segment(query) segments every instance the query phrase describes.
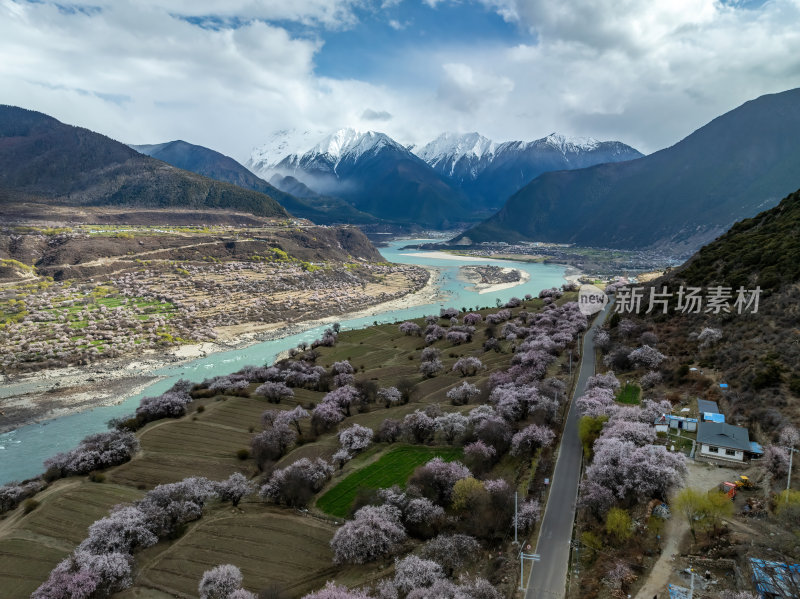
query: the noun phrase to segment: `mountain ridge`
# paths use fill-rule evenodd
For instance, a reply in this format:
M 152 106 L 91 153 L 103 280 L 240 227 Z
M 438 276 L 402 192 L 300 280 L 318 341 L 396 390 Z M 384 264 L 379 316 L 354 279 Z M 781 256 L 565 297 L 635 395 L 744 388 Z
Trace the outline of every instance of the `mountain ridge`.
M 285 217 L 289 214 L 270 196 L 218 181 L 177 168 L 159 160 L 144 155 L 120 142 L 90 130 L 62 123 L 49 115 L 15 106 L 0 105 L 0 188 L 2 201 L 34 199 L 60 205 L 73 205 L 206 208 L 243 210 L 259 216 Z
M 327 136 L 301 155 L 290 154 L 271 166 L 266 166 L 256 172 L 265 176 L 291 177 L 323 196 L 331 196 L 345 200 L 357 210 L 370 214 L 378 219 L 405 225 L 445 228 L 469 221 L 469 208 L 466 196 L 428 166 L 425 162 L 387 135 L 379 132 L 342 129 Z M 269 161 L 260 153 L 264 165 Z M 255 158 L 248 162 L 254 169 Z
M 267 143 L 254 149 L 247 164 L 251 170 L 271 180 L 276 175 L 294 178 L 318 193 L 346 199 L 359 209 L 389 220 L 399 218 L 395 212 L 383 210 L 372 197 L 393 188 L 414 192 L 416 183 L 423 187 L 433 200 L 445 203 L 432 211 L 437 215 L 432 219 L 425 217 L 425 210 L 411 210 L 418 216 L 404 219 L 429 225 L 443 225 L 474 221 L 499 208 L 510 195 L 541 172 L 579 167 L 602 162 L 640 157 L 641 153 L 621 142 L 602 142 L 589 138 L 570 138 L 555 133 L 531 142 L 514 141 L 497 143 L 475 132 L 466 134 L 444 133 L 424 146 L 404 146 L 383 132 L 344 128 L 328 134 L 304 151 L 298 149 L 302 143 L 309 144 L 311 131 L 288 131 L 275 133 Z M 372 175 L 365 166 L 373 156 L 381 152 L 394 155 L 394 160 L 405 163 L 401 170 L 381 181 L 382 187 L 376 187 L 377 180 L 369 181 Z M 381 168 L 388 169 L 388 157 Z M 291 149 L 289 152 L 279 158 L 279 153 Z
M 598 165 L 578 170 L 544 173 L 514 194 L 494 216 L 455 238 L 452 242 L 464 244 L 488 241 L 538 241 L 630 249 L 655 248 L 693 250 L 716 237 L 737 221 L 773 206 L 800 183 L 796 173 L 800 172 L 800 88 L 754 99 L 718 117 L 672 146 L 636 160 Z
M 464 134 L 454 134 L 444 133 L 428 144 L 415 150 L 435 171 L 451 179 L 479 208 L 496 211 L 512 194 L 544 172 L 576 169 L 601 163 L 632 160 L 644 156 L 637 150 L 619 141 L 600 141 L 587 137 L 568 137 L 562 134 L 552 133 L 542 138 L 530 141 L 509 141 L 498 143 L 475 132 Z
M 307 219 L 319 224 L 355 223 L 359 224 L 374 222 L 369 215 L 361 213 L 343 202 L 321 197 L 312 193 L 303 198 L 298 198 L 288 189 L 283 189 L 264 180 L 233 159 L 212 149 L 179 140 L 157 144 L 131 145 L 136 150 L 177 167 L 220 181 L 230 183 L 250 190 L 269 195 L 295 216 Z

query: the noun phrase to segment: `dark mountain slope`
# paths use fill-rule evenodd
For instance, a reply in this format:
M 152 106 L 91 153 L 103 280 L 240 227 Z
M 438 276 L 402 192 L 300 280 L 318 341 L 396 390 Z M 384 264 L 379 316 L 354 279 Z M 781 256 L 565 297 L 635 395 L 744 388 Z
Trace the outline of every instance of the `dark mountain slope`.
M 660 246 L 682 249 L 692 249 L 720 234 L 734 222 L 771 206 L 800 185 L 800 88 L 755 99 L 719 117 L 673 146 L 640 159 L 577 170 L 543 174 L 516 193 L 496 215 L 457 238 L 460 242 L 533 240 L 625 248 Z
M 63 205 L 109 205 L 126 206 L 212 208 L 242 210 L 261 216 L 287 216 L 286 211 L 270 196 L 211 179 L 176 168 L 158 160 L 143 155 L 123 144 L 89 130 L 64 124 L 44 114 L 10 106 L 0 106 L 0 191 L 0 197 L 19 200 L 28 197 Z
M 293 177 L 317 192 L 345 200 L 360 211 L 370 214 L 378 219 L 406 225 L 410 224 L 428 227 L 446 228 L 458 223 L 477 220 L 469 209 L 469 202 L 464 193 L 454 187 L 421 159 L 385 134 L 371 131 L 364 133 L 345 128 L 329 136 L 303 155 L 290 155 L 270 169 L 274 174 Z
M 308 219 L 320 224 L 345 223 L 362 223 L 375 221 L 368 215 L 361 213 L 342 201 L 328 201 L 312 194 L 308 199 L 299 199 L 289 190 L 282 190 L 255 175 L 245 167 L 233 159 L 214 150 L 180 140 L 160 144 L 144 145 L 134 145 L 130 147 L 142 153 L 172 165 L 210 178 L 269 195 L 295 216 Z
M 727 232 L 714 242 L 704 247 L 691 259 L 672 274 L 671 278 L 708 286 L 718 284 L 727 286 L 753 288 L 757 285 L 767 293 L 773 293 L 800 282 L 800 190 L 781 201 L 779 205 L 752 218 L 738 222 Z
M 466 194 L 470 198 L 472 209 L 494 212 L 501 208 L 509 197 L 544 172 L 585 168 L 602 163 L 618 162 L 643 157 L 641 153 L 626 144 L 616 141 L 599 141 L 587 138 L 569 138 L 555 133 L 533 141 L 512 141 L 496 144 L 477 133 L 458 134 L 444 133 L 416 153 L 437 172 Z
M 702 288 L 701 296 L 708 298 L 710 288 L 720 286 L 731 288 L 730 312 L 706 312 L 706 301 L 700 313 L 686 313 L 676 310 L 675 296 L 667 314 L 643 314 L 633 319 L 655 332 L 659 339 L 658 349 L 672 359 L 672 370 L 664 373 L 672 389 L 684 387 L 693 396 L 702 395 L 709 399 L 719 400 L 729 421 L 747 424 L 754 430 L 770 434 L 778 430 L 787 418 L 800 425 L 800 253 L 800 190 L 781 200 L 778 206 L 736 224 L 720 238 L 704 247 L 682 266 L 654 281 L 652 285 L 660 292 L 664 286 L 675 295 L 681 286 Z M 740 286 L 748 290 L 761 289 L 757 312 L 751 307 L 740 314 L 733 304 Z M 688 373 L 688 365 L 696 365 L 705 375 Z M 721 391 L 716 382 L 728 383 L 728 391 Z M 645 298 L 649 297 L 649 287 L 642 292 Z M 630 340 L 620 339 L 623 344 L 630 344 Z

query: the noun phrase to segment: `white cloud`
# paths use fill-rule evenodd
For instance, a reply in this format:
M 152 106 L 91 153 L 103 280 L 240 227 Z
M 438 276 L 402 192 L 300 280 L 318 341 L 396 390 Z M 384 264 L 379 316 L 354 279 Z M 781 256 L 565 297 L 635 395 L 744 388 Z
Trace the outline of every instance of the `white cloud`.
M 376 111 L 370 108 L 366 108 L 361 115 L 361 119 L 369 121 L 388 121 L 392 119 L 392 114 L 386 111 Z
M 466 37 L 458 47 L 442 43 L 409 45 L 394 55 L 383 46 L 376 55 L 383 69 L 382 83 L 321 77 L 314 71 L 325 30 L 352 27 L 358 7 L 369 0 L 297 0 L 290 3 L 252 0 L 175 0 L 165 9 L 158 0 L 102 0 L 99 11 L 71 11 L 51 4 L 0 0 L 0 102 L 28 107 L 131 143 L 151 143 L 180 138 L 217 149 L 242 160 L 272 132 L 281 129 L 332 129 L 344 126 L 380 128 L 404 143 L 425 143 L 444 130 L 478 131 L 497 140 L 540 137 L 552 131 L 626 141 L 646 152 L 670 145 L 718 115 L 756 96 L 800 86 L 800 0 L 772 0 L 755 9 L 701 0 L 477 0 L 507 21 L 535 34 L 526 44 L 483 43 Z M 294 37 L 270 19 L 309 24 L 319 37 Z M 210 15 L 237 22 L 237 27 L 199 27 L 184 18 Z M 403 22 L 403 4 L 390 0 L 391 17 Z
M 800 86 L 800 2 L 796 0 L 773 0 L 758 8 L 733 7 L 709 0 L 571 0 L 555 3 L 544 0 L 480 0 L 487 6 L 536 34 L 536 43 L 475 53 L 465 58 L 515 82 L 514 93 L 508 97 L 506 116 L 497 128 L 509 135 L 526 129 L 531 137 L 559 129 L 567 133 L 621 139 L 649 152 L 671 145 L 720 114 L 764 93 L 773 93 Z
M 460 112 L 471 113 L 488 104 L 496 105 L 502 103 L 510 92 L 514 89 L 514 82 L 506 77 L 493 75 L 488 71 L 479 70 L 462 63 L 443 63 L 444 76 L 438 89 L 438 98 L 445 104 Z

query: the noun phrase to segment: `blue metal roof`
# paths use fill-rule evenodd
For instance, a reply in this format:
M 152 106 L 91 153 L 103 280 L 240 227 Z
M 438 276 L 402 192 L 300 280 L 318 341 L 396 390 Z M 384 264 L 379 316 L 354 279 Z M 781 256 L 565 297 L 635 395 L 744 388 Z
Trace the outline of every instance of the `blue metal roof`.
M 690 590 L 684 587 L 676 586 L 678 585 L 669 584 L 668 588 L 669 594 L 669 599 L 689 599 L 691 596 Z
M 676 420 L 690 422 L 698 422 L 698 419 L 673 415 L 666 415 L 667 420 Z
M 753 572 L 753 578 L 757 591 L 763 596 L 778 597 L 787 599 L 797 597 L 800 592 L 800 564 L 789 565 L 782 562 L 768 561 L 755 558 L 749 558 Z
M 705 412 L 703 415 L 704 420 L 714 422 L 723 423 L 725 422 L 725 418 L 724 414 L 718 413 Z
M 764 453 L 763 447 L 758 443 L 754 441 L 751 441 L 750 444 L 751 449 L 751 453 L 762 454 Z

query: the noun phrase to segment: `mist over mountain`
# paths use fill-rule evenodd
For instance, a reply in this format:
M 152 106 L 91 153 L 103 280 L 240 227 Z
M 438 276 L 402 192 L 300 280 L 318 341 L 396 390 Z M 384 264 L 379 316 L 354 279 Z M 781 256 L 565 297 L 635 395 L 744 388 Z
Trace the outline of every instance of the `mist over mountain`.
M 344 201 L 331 198 L 325 198 L 305 187 L 303 199 L 296 197 L 290 189 L 284 189 L 277 185 L 273 185 L 261 178 L 233 159 L 214 150 L 179 140 L 158 144 L 130 146 L 138 151 L 180 168 L 220 181 L 230 183 L 250 190 L 269 195 L 295 216 L 308 219 L 319 224 L 331 224 L 340 223 L 361 224 L 374 222 L 374 218 L 355 209 Z
M 262 148 L 256 150 L 248 163 L 252 169 L 265 176 L 291 177 L 320 194 L 344 199 L 358 210 L 391 222 L 441 228 L 446 228 L 477 219 L 471 214 L 468 197 L 432 169 L 421 159 L 387 135 L 373 131 L 361 132 L 354 129 L 342 129 L 326 137 L 309 150 L 301 154 L 292 153 L 277 161 Z
M 476 133 L 460 134 L 445 133 L 423 147 L 404 146 L 384 133 L 342 129 L 309 146 L 314 132 L 289 130 L 274 133 L 265 144 L 253 150 L 247 167 L 271 181 L 282 181 L 285 176 L 317 193 L 345 199 L 358 209 L 386 220 L 442 227 L 479 220 L 497 210 L 510 195 L 542 172 L 582 167 L 600 162 L 626 160 L 640 157 L 641 153 L 619 142 L 602 142 L 587 138 L 567 138 L 556 134 L 531 142 L 514 141 L 498 144 Z M 278 183 L 277 186 L 287 191 L 296 188 Z M 297 189 L 293 194 L 306 192 Z

